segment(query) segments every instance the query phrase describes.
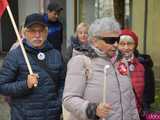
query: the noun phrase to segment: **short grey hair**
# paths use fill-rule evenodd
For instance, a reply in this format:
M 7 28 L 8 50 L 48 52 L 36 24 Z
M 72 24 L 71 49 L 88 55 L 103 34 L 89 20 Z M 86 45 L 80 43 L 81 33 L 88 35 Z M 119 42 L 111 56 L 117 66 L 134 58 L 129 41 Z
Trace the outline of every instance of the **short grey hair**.
M 114 17 L 103 17 L 105 18 L 101 18 L 96 20 L 91 24 L 88 32 L 89 34 L 89 39 L 93 37 L 98 36 L 102 33 L 105 32 L 120 32 L 120 26 L 119 24 Z

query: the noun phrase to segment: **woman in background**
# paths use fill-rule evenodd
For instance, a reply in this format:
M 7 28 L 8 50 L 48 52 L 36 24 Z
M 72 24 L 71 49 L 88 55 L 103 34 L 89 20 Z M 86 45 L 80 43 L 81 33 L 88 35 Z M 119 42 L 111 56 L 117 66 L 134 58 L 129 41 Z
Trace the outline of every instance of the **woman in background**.
M 131 81 L 134 93 L 135 93 L 136 102 L 139 114 L 141 113 L 142 107 L 143 94 L 144 88 L 144 68 L 143 66 L 138 59 L 136 53 L 137 50 L 136 49 L 138 45 L 138 38 L 136 34 L 132 31 L 127 29 L 125 29 L 121 31 L 120 36 L 120 40 L 118 45 L 118 49 L 121 56 L 121 61 L 119 65 L 121 67 L 123 67 L 123 63 L 127 63 L 130 77 L 131 77 Z M 123 74 L 123 71 L 122 72 Z
M 88 41 L 88 34 L 89 24 L 83 22 L 81 23 L 77 26 L 76 31 L 74 36 L 71 36 L 70 43 L 70 45 L 67 50 L 67 57 L 66 55 L 67 59 L 67 63 L 71 57 L 76 55 L 81 54 L 84 52 L 88 51 L 88 46 L 89 48 Z

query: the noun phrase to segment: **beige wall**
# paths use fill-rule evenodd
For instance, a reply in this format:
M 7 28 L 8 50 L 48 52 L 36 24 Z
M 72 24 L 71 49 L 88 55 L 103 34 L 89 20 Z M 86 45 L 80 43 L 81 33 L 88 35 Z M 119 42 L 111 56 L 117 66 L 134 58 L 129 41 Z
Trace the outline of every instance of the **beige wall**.
M 148 44 L 147 42 L 148 52 L 151 56 L 152 54 L 153 61 L 154 59 L 155 67 L 156 75 L 160 80 L 160 51 L 159 53 L 160 49 L 160 38 L 159 40 L 160 36 L 160 0 L 148 0 L 149 2 L 148 20 L 148 33 L 147 31 L 148 37 L 147 35 Z
M 39 0 L 18 0 L 19 14 L 19 23 L 20 25 L 24 24 L 25 18 L 26 16 L 32 13 L 39 12 L 40 12 L 40 4 Z
M 144 1 L 146 0 L 133 0 L 132 16 L 132 29 L 138 34 L 139 40 L 139 44 L 138 49 L 143 52 L 143 43 L 144 29 L 144 7 L 145 9 L 144 5 Z
M 147 53 L 150 54 L 154 62 L 154 67 L 156 78 L 156 79 L 160 80 L 160 53 L 158 53 L 160 50 L 159 51 L 160 41 L 160 7 L 160 0 L 148 0 L 148 12 L 147 33 Z M 143 44 L 144 26 L 144 16 L 145 0 L 133 0 L 133 14 L 132 12 L 133 18 L 132 24 L 133 30 L 135 30 L 137 32 L 140 38 L 141 42 L 139 47 L 142 52 L 143 52 Z

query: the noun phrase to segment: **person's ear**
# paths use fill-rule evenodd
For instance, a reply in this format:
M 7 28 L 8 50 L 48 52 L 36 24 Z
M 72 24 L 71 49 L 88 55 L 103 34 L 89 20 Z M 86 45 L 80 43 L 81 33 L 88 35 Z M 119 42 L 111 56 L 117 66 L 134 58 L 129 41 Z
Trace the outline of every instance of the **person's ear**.
M 48 34 L 48 27 L 45 27 L 45 33 Z
M 92 42 L 94 45 L 97 44 L 97 39 L 98 38 L 94 37 L 92 38 Z
M 96 48 L 99 48 L 100 44 L 100 40 L 99 42 L 95 36 L 94 38 L 93 36 L 92 43 Z

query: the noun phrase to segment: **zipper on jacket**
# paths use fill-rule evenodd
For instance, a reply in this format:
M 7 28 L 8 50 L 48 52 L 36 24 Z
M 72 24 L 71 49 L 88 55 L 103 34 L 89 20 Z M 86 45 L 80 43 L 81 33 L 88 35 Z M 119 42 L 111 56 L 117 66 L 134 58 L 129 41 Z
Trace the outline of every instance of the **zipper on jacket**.
M 122 119 L 120 120 L 123 120 L 123 112 L 122 99 L 122 95 L 120 87 L 120 83 L 118 78 L 116 70 L 114 65 L 112 64 L 113 67 L 115 71 L 116 79 L 117 77 L 118 86 L 120 93 L 120 101 L 121 109 Z

